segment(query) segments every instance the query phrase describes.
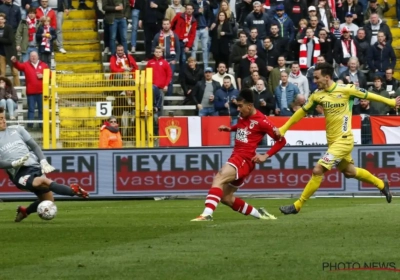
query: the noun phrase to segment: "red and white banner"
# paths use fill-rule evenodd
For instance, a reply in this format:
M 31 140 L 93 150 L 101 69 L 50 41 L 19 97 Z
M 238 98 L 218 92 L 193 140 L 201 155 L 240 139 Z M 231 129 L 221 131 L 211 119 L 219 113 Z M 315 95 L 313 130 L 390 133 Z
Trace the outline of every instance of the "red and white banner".
M 400 116 L 370 116 L 371 129 L 372 133 L 372 138 L 373 144 L 396 144 L 400 143 Z
M 294 125 L 286 132 L 285 137 L 287 141 L 288 145 L 292 146 L 301 145 L 327 145 L 326 133 L 326 129 L 325 118 L 321 117 L 316 118 L 304 118 Z M 361 144 L 361 116 L 352 116 L 352 128 L 354 139 L 355 144 Z M 269 117 L 269 120 L 277 127 L 281 127 L 288 121 L 289 117 Z M 269 138 L 268 144 L 274 141 Z
M 230 146 L 230 133 L 222 132 L 218 132 L 218 127 L 222 125 L 230 126 L 230 117 L 225 116 L 203 117 L 191 116 L 193 117 L 159 117 L 159 136 L 161 136 L 159 144 L 162 147 L 191 147 L 214 146 Z
M 230 146 L 230 137 L 229 133 L 222 133 L 217 130 L 220 125 L 230 126 L 230 118 L 226 116 L 217 116 L 213 117 L 159 117 L 159 135 L 164 137 L 160 138 L 160 147 L 192 147 L 215 146 Z M 310 145 L 327 145 L 326 135 L 325 118 L 305 118 L 292 126 L 285 136 L 289 145 L 293 146 Z M 352 116 L 352 129 L 354 136 L 354 140 L 355 144 L 361 144 L 361 116 Z M 269 117 L 270 121 L 277 127 L 281 127 L 288 121 L 289 117 Z M 268 143 L 273 145 L 273 140 L 268 137 Z

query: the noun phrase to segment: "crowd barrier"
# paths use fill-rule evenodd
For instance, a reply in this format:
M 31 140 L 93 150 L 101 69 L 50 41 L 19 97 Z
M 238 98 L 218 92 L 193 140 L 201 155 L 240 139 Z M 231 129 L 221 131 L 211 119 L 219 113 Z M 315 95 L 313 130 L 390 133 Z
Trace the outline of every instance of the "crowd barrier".
M 100 128 L 104 120 L 113 115 L 119 120 L 119 125 L 126 147 L 154 147 L 154 139 L 158 137 L 153 134 L 153 115 L 152 68 L 132 73 L 109 74 L 97 73 L 93 74 L 87 73 L 75 74 L 71 73 L 59 73 L 45 69 L 43 83 L 43 145 L 44 149 L 86 148 L 98 148 Z
M 58 170 L 47 175 L 52 179 L 63 184 L 77 183 L 90 192 L 92 198 L 105 198 L 157 196 L 180 195 L 178 196 L 205 195 L 211 186 L 214 175 L 230 156 L 232 149 L 223 147 L 213 148 L 170 149 L 133 149 L 111 150 L 51 150 L 45 151 L 46 159 Z M 263 164 L 258 165 L 254 171 L 246 180 L 244 186 L 239 190 L 239 194 L 253 195 L 258 194 L 299 194 L 303 189 L 310 178 L 313 167 L 326 151 L 326 147 L 316 146 L 312 147 L 286 147 L 281 151 Z M 356 165 L 366 168 L 379 177 L 387 176 L 391 183 L 391 190 L 400 191 L 400 175 L 398 171 L 400 166 L 400 146 L 390 146 L 355 146 L 352 154 Z M 378 191 L 371 185 L 362 183 L 354 179 L 347 179 L 336 169 L 327 173 L 317 194 L 360 194 Z M 9 180 L 5 172 L 0 170 L 0 199 L 32 198 L 32 194 L 19 191 Z M 264 153 L 266 148 L 260 148 L 258 152 Z

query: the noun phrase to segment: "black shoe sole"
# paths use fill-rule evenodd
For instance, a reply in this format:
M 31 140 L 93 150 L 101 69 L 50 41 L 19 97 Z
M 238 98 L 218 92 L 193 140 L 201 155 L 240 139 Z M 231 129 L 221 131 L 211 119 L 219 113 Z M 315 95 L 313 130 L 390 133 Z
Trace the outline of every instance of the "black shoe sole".
M 296 210 L 295 210 L 291 212 L 285 212 L 282 208 L 284 207 L 279 207 L 279 211 L 280 210 L 282 214 L 287 215 L 293 214 L 297 214 L 300 213 Z
M 387 179 L 385 179 L 384 182 L 384 189 L 381 191 L 385 196 L 388 203 L 391 203 L 392 199 L 392 195 L 390 191 L 390 188 L 389 183 Z

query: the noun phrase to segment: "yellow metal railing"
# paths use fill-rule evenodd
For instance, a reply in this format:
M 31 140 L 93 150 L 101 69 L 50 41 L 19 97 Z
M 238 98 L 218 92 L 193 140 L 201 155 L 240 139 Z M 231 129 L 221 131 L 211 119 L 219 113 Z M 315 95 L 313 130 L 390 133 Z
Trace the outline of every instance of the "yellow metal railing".
M 136 71 L 133 78 L 131 73 L 121 74 L 89 74 L 85 73 L 79 74 L 60 74 L 53 71 L 45 70 L 43 81 L 43 145 L 44 149 L 75 148 L 98 148 L 100 129 L 102 122 L 112 114 L 119 120 L 120 128 L 123 133 L 124 147 L 154 147 L 153 107 L 152 68 L 141 71 Z

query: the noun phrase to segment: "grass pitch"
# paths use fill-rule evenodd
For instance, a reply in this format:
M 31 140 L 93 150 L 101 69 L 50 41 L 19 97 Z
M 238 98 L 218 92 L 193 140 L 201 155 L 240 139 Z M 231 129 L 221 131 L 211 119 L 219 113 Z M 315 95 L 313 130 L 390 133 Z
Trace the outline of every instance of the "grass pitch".
M 274 221 L 265 221 L 243 216 L 220 204 L 214 216 L 215 222 L 199 223 L 188 222 L 203 210 L 203 200 L 139 201 L 119 201 L 57 202 L 58 216 L 50 222 L 40 220 L 36 214 L 20 223 L 13 223 L 17 203 L 0 203 L 0 279 L 31 279 L 35 280 L 56 279 L 131 279 L 135 280 L 172 279 L 193 280 L 202 279 L 252 279 L 292 279 L 400 279 L 400 272 L 388 271 L 329 271 L 335 264 L 348 262 L 381 267 L 393 262 L 396 269 L 400 269 L 399 233 L 400 200 L 395 199 L 391 204 L 387 204 L 384 198 L 376 199 L 311 199 L 298 215 L 284 216 L 278 213 L 278 206 L 290 203 L 294 200 L 273 200 L 251 199 L 247 201 L 256 207 L 264 206 L 279 219 Z M 324 263 L 330 263 L 331 268 L 323 269 Z

